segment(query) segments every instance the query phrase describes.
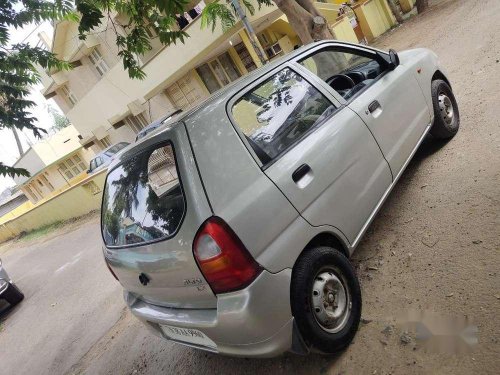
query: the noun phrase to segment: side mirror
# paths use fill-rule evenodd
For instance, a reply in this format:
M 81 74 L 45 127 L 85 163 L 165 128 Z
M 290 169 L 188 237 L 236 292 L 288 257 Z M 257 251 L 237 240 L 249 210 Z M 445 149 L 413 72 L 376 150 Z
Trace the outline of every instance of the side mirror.
M 88 169 L 87 172 L 89 175 L 91 173 L 91 169 Z
M 388 66 L 389 70 L 394 70 L 400 63 L 399 57 L 397 53 L 394 49 L 390 49 L 389 52 L 389 64 Z

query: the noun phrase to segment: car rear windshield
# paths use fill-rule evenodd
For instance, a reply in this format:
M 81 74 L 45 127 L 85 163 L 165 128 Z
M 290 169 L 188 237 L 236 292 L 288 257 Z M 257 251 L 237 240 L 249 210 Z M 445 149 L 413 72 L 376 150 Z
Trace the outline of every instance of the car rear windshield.
M 155 241 L 172 237 L 180 226 L 185 210 L 185 199 L 178 175 L 172 144 L 163 144 L 132 157 L 116 167 L 108 174 L 103 195 L 102 214 L 101 218 L 103 239 L 107 246 L 124 246 Z

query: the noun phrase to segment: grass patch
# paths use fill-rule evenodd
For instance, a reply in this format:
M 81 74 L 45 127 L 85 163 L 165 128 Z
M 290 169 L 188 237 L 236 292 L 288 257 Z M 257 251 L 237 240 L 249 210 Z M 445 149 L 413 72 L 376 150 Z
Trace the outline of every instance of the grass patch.
M 19 239 L 23 241 L 27 241 L 39 238 L 44 236 L 48 234 L 56 229 L 60 228 L 65 223 L 62 221 L 57 221 L 57 222 L 47 225 L 41 227 L 26 233 L 20 235 Z

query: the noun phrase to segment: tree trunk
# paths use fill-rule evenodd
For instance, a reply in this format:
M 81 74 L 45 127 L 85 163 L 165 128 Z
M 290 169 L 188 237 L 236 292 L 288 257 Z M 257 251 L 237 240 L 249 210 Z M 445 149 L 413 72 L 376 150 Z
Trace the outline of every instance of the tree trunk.
M 310 0 L 273 0 L 278 7 L 287 17 L 291 27 L 297 34 L 303 44 L 308 44 L 318 40 L 331 39 L 335 38 L 326 20 L 315 7 Z
M 416 0 L 416 5 L 418 13 L 422 13 L 424 11 L 428 8 L 428 0 Z
M 404 19 L 400 8 L 396 5 L 395 0 L 388 0 L 388 4 L 390 8 L 398 23 L 400 23 L 400 24 L 404 22 Z
M 20 157 L 23 155 L 23 149 L 19 136 L 15 127 L 12 127 L 13 134 L 15 138 L 19 153 Z

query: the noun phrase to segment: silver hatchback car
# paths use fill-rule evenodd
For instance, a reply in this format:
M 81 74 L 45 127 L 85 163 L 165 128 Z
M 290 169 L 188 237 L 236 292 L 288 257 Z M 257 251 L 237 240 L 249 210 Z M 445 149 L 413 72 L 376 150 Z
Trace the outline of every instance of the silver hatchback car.
M 389 53 L 365 46 L 328 41 L 308 45 L 251 73 L 214 95 L 198 107 L 181 115 L 129 148 L 110 166 L 104 189 L 101 221 L 104 257 L 111 272 L 123 286 L 125 300 L 132 313 L 157 335 L 182 344 L 214 352 L 240 356 L 273 356 L 288 351 L 304 354 L 312 350 L 329 354 L 345 348 L 353 339 L 360 320 L 362 304 L 360 287 L 349 258 L 428 131 L 437 138 L 451 138 L 459 129 L 459 112 L 450 84 L 434 53 L 425 49 Z

